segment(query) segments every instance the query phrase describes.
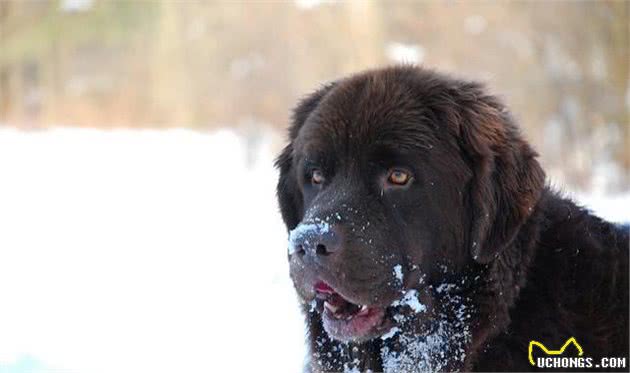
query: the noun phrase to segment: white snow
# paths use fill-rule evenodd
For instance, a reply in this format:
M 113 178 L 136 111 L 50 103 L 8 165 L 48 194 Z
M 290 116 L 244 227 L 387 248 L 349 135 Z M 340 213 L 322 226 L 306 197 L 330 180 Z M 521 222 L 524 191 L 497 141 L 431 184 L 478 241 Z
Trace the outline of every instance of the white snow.
M 443 300 L 436 315 L 430 319 L 429 328 L 425 334 L 419 335 L 415 329 L 417 314 L 399 313 L 393 316 L 399 323 L 399 327 L 395 327 L 395 331 L 390 330 L 386 338 L 382 337 L 384 342 L 380 352 L 383 362 L 383 368 L 386 373 L 401 372 L 436 372 L 444 370 L 449 363 L 464 361 L 465 355 L 464 347 L 471 337 L 470 328 L 467 321 L 470 317 L 465 298 L 447 295 Z M 417 294 L 410 298 L 417 300 Z
M 302 369 L 304 353 L 304 326 L 288 274 L 286 228 L 282 222 L 275 196 L 276 177 L 270 141 L 282 142 L 267 135 L 255 152 L 255 163 L 248 167 L 244 139 L 229 130 L 206 134 L 183 130 L 156 131 L 55 129 L 50 131 L 24 132 L 0 127 L 0 369 L 4 373 L 40 373 L 47 372 L 98 373 L 253 371 L 296 372 Z
M 586 194 L 582 193 L 578 193 L 570 194 L 577 203 L 590 209 L 596 215 L 613 222 L 620 223 L 630 223 L 630 191 L 623 194 L 612 196 L 601 193 Z
M 403 278 L 402 267 L 399 263 L 398 265 L 395 265 L 393 269 L 394 274 L 397 280 L 401 283 L 403 282 Z
M 456 286 L 455 284 L 443 283 L 436 287 L 436 291 L 439 295 L 440 294 L 444 292 L 448 292 L 456 288 Z
M 389 331 L 381 336 L 381 339 L 384 340 L 391 338 L 399 332 L 400 332 L 400 328 L 396 327 L 392 327 Z
M 355 366 L 350 367 L 347 363 L 345 364 L 344 365 L 344 373 L 361 373 L 361 371 Z M 355 364 L 359 364 L 360 363 L 357 358 L 356 360 L 352 362 Z
M 302 369 L 304 350 L 304 326 L 288 274 L 286 230 L 282 222 L 275 197 L 276 172 L 273 167 L 272 141 L 282 142 L 267 134 L 253 151 L 255 163 L 248 162 L 245 140 L 230 130 L 206 134 L 183 130 L 156 131 L 59 129 L 27 133 L 0 126 L 0 371 L 8 373 L 36 373 L 54 371 L 85 373 L 252 371 L 296 372 Z M 601 195 L 578 199 L 603 217 L 618 221 L 630 221 L 630 194 L 617 198 Z M 406 294 L 401 301 L 418 313 L 424 309 L 416 294 Z
M 418 291 L 414 289 L 409 289 L 411 290 L 406 291 L 402 299 L 392 302 L 392 306 L 404 306 L 404 305 L 408 306 L 416 313 L 422 312 L 426 311 L 426 306 L 420 302 L 419 297 Z
M 438 321 L 436 330 L 418 339 L 418 335 L 411 333 L 398 333 L 397 338 L 400 346 L 404 346 L 402 351 L 397 351 L 386 345 L 381 348 L 381 355 L 383 362 L 383 369 L 385 373 L 406 372 L 437 372 L 442 370 L 448 359 L 455 357 L 459 360 L 459 356 L 453 356 L 460 351 L 448 351 L 449 347 L 452 348 L 451 344 L 458 339 L 451 325 L 444 321 Z
M 318 221 L 300 223 L 296 228 L 290 231 L 289 237 L 288 250 L 289 254 L 293 254 L 295 251 L 297 243 L 297 240 L 302 238 L 306 235 L 319 235 L 330 232 L 330 226 L 327 222 L 316 220 Z

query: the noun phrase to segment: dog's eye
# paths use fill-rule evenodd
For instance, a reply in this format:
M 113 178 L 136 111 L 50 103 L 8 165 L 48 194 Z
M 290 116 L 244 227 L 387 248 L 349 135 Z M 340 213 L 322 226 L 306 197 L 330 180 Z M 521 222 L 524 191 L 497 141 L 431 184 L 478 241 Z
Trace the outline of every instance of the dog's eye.
M 322 171 L 318 169 L 314 169 L 311 173 L 311 180 L 312 184 L 320 184 L 324 182 L 324 176 Z
M 391 184 L 398 185 L 403 186 L 401 185 L 406 185 L 409 181 L 411 177 L 409 173 L 403 170 L 397 169 L 392 169 L 389 173 L 388 178 L 388 182 Z

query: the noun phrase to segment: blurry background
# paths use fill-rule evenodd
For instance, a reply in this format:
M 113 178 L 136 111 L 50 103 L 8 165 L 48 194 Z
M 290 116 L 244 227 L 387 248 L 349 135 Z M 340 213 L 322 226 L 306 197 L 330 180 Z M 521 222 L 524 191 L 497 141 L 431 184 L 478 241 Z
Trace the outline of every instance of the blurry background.
M 630 106 L 629 53 L 630 1 L 541 2 L 346 2 L 307 0 L 269 2 L 141 1 L 100 1 L 94 0 L 0 1 L 0 373 L 45 372 L 102 372 L 254 370 L 298 371 L 303 355 L 301 322 L 287 276 L 285 235 L 274 197 L 275 172 L 271 162 L 284 141 L 289 110 L 299 98 L 325 82 L 365 68 L 396 63 L 416 63 L 487 83 L 491 90 L 504 98 L 539 152 L 551 182 L 577 197 L 599 214 L 615 221 L 630 220 L 629 174 L 630 158 L 628 115 Z

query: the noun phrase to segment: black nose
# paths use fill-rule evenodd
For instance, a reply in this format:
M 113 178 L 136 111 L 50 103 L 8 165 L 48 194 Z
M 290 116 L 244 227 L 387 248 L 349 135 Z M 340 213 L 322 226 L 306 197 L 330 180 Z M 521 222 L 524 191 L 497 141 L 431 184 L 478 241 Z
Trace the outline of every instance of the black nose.
M 290 254 L 296 254 L 302 256 L 311 256 L 317 258 L 327 257 L 339 251 L 341 247 L 341 243 L 340 234 L 337 227 L 324 222 L 319 223 L 302 223 L 295 228 L 290 234 L 289 243 L 289 250 Z

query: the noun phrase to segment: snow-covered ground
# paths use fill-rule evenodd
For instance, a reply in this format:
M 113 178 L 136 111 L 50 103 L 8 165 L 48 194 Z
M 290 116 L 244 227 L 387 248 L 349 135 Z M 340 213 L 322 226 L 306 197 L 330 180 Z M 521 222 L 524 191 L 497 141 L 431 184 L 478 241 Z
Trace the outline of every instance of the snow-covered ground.
M 265 136 L 248 155 L 245 139 L 228 130 L 205 134 L 182 130 L 156 131 L 58 129 L 41 132 L 25 132 L 0 128 L 0 373 L 27 373 L 59 372 L 96 373 L 260 371 L 299 372 L 304 352 L 302 322 L 288 277 L 286 261 L 286 235 L 276 204 L 274 192 L 276 173 L 272 165 L 272 135 Z M 618 221 L 630 221 L 630 194 L 617 198 L 583 195 L 583 201 L 601 215 Z
M 244 139 L 226 130 L 209 135 L 182 130 L 162 131 L 104 131 L 64 129 L 27 133 L 2 128 L 0 138 L 0 373 L 86 372 L 219 372 L 246 371 L 299 372 L 303 357 L 303 326 L 288 276 L 286 234 L 275 200 L 276 174 L 269 139 L 262 139 L 253 164 L 248 166 Z

